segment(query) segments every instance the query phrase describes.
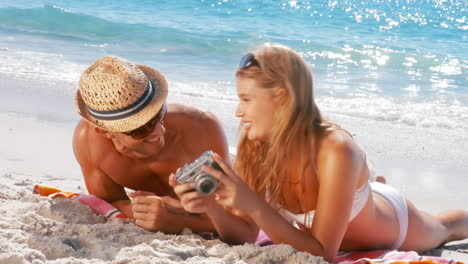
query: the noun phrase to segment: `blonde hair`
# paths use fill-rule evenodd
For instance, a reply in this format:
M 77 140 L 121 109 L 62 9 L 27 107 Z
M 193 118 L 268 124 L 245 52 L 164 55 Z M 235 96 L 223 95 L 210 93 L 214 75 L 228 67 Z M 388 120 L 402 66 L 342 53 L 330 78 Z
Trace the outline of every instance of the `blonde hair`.
M 259 87 L 267 89 L 286 88 L 289 93 L 285 100 L 275 112 L 274 117 L 274 125 L 271 129 L 272 136 L 269 142 L 252 141 L 248 139 L 245 133 L 241 134 L 235 167 L 239 175 L 249 186 L 254 191 L 268 196 L 269 201 L 283 208 L 289 188 L 283 188 L 290 185 L 303 183 L 305 169 L 312 164 L 315 172 L 315 160 L 316 140 L 331 124 L 323 119 L 314 99 L 312 74 L 306 63 L 301 56 L 288 47 L 276 44 L 265 44 L 253 53 L 259 65 L 236 70 L 236 78 L 249 78 L 254 79 Z M 293 175 L 297 176 L 298 182 L 289 181 Z

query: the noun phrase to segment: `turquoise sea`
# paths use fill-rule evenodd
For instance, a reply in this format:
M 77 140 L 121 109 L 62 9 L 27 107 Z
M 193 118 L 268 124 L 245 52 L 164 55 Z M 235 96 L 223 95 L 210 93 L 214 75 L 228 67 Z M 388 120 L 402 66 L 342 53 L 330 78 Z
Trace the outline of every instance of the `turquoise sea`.
M 0 73 L 44 80 L 63 80 L 76 81 L 84 68 L 100 57 L 107 55 L 117 55 L 138 63 L 155 67 L 166 75 L 171 85 L 171 93 L 232 100 L 236 100 L 233 73 L 239 60 L 244 53 L 264 42 L 273 42 L 285 44 L 300 52 L 309 63 L 315 75 L 315 85 L 319 104 L 325 111 L 358 117 L 401 123 L 417 126 L 468 130 L 468 0 L 441 1 L 437 0 L 292 1 L 184 0 L 177 1 L 117 0 L 92 1 L 88 0 L 26 0 L 8 1 L 0 0 Z M 57 91 L 35 91 L 35 95 L 49 97 Z M 12 111 L 12 104 L 2 109 Z M 73 94 L 72 90 L 59 92 Z M 51 106 L 51 113 L 57 112 Z

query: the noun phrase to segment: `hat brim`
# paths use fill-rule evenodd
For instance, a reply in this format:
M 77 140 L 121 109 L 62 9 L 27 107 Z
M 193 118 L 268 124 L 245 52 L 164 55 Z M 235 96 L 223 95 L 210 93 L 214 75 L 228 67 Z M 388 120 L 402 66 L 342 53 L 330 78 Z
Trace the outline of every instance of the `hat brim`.
M 96 126 L 104 130 L 112 132 L 129 132 L 145 124 L 159 112 L 167 97 L 168 91 L 168 87 L 167 82 L 160 72 L 150 67 L 142 65 L 137 65 L 138 68 L 144 72 L 144 73 L 155 88 L 155 93 L 152 99 L 148 105 L 140 111 L 128 117 L 116 120 L 103 120 L 97 119 L 91 116 L 81 95 L 79 89 L 78 90 L 75 96 L 75 108 L 79 115 Z

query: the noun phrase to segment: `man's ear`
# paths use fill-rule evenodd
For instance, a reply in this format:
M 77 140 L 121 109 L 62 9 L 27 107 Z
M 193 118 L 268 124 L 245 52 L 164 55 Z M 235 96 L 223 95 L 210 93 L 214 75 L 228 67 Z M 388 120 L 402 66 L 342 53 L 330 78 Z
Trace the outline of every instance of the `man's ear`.
M 110 139 L 110 138 L 114 137 L 113 133 L 110 132 L 102 129 L 98 127 L 94 127 L 94 129 L 97 133 L 104 134 L 104 136 L 105 136 Z

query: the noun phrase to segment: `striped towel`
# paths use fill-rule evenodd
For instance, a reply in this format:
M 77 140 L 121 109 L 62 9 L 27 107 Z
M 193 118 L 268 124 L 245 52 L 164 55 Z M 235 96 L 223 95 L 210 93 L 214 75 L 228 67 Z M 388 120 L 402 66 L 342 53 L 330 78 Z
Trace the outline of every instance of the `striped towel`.
M 335 259 L 334 263 L 337 264 L 463 264 L 463 262 L 458 261 L 441 257 L 429 256 L 420 256 L 417 252 L 413 251 L 379 250 L 372 251 L 352 252 L 340 253 Z
M 374 250 L 372 251 L 363 251 L 341 252 L 337 255 L 334 261 L 334 264 L 465 264 L 462 262 L 441 257 L 429 256 L 420 256 L 417 252 L 413 251 L 378 250 Z M 255 244 L 259 246 L 276 246 L 265 233 L 262 229 L 260 231 Z
M 46 196 L 50 198 L 64 197 L 69 199 L 76 200 L 92 209 L 96 214 L 101 215 L 107 218 L 127 218 L 122 212 L 109 203 L 93 195 L 86 194 L 82 194 L 71 192 L 67 192 L 57 188 L 45 185 L 35 185 L 33 191 L 34 194 L 38 194 L 42 196 Z

